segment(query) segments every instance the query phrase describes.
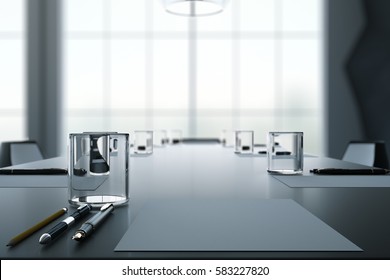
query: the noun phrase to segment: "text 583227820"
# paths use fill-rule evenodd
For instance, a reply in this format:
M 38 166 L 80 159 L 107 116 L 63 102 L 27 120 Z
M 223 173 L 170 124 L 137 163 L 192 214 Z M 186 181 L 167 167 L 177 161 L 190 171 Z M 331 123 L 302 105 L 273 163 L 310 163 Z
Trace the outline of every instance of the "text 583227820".
M 269 267 L 216 267 L 215 270 L 215 275 L 252 275 L 265 276 L 269 275 L 270 269 L 269 271 Z

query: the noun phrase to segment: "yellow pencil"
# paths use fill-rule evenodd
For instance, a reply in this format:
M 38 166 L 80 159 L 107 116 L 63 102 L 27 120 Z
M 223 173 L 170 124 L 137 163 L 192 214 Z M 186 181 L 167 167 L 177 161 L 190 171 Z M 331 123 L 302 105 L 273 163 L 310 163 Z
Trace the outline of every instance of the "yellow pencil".
M 43 220 L 32 227 L 21 233 L 13 238 L 8 242 L 7 246 L 14 246 L 25 239 L 32 234 L 38 230 L 42 228 L 68 211 L 68 209 L 67 208 L 63 208 L 48 217 Z

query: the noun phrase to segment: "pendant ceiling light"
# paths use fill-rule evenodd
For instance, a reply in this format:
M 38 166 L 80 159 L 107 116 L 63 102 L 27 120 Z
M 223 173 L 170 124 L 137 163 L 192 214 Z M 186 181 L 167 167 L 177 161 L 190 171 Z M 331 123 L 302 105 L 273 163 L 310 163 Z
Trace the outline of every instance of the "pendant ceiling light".
M 217 14 L 223 11 L 225 5 L 228 0 L 163 0 L 164 5 L 167 12 L 177 15 L 186 16 L 204 16 Z

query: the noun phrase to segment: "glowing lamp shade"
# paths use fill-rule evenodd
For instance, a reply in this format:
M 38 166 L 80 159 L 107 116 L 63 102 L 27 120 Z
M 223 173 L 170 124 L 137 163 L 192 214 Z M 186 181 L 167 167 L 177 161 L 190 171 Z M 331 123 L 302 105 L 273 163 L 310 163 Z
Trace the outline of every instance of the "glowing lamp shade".
M 223 11 L 227 0 L 163 0 L 163 3 L 167 12 L 177 15 L 186 16 L 205 16 L 217 14 Z

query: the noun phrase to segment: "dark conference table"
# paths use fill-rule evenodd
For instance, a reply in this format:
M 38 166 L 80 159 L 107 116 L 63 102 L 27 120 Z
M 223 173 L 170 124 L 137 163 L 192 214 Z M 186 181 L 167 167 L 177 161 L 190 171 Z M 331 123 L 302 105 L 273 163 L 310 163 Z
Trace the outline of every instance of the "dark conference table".
M 390 259 L 390 187 L 377 187 L 376 180 L 388 180 L 390 186 L 390 177 L 379 176 L 370 176 L 365 187 L 344 186 L 324 187 L 291 187 L 267 173 L 267 156 L 256 153 L 252 155 L 238 155 L 233 152 L 233 148 L 226 148 L 216 144 L 179 144 L 155 149 L 151 156 L 130 155 L 130 200 L 127 205 L 116 208 L 111 217 L 92 235 L 83 242 L 71 241 L 71 236 L 83 221 L 78 222 L 68 231 L 53 242 L 44 246 L 37 242 L 41 234 L 66 217 L 62 216 L 53 223 L 40 230 L 13 248 L 5 246 L 11 238 L 30 227 L 43 218 L 63 207 L 68 207 L 70 213 L 76 209 L 67 202 L 67 176 L 32 176 L 0 175 L 0 182 L 0 241 L 0 259 L 199 259 Z M 118 252 L 113 251 L 141 209 L 148 201 L 180 200 L 186 199 L 245 200 L 280 199 L 291 199 L 296 202 L 363 250 L 358 252 L 328 251 L 159 251 Z M 310 174 L 309 169 L 329 167 L 357 168 L 362 166 L 333 159 L 313 156 L 305 156 L 303 177 L 316 176 Z M 55 158 L 23 165 L 20 167 L 66 167 L 66 158 Z

